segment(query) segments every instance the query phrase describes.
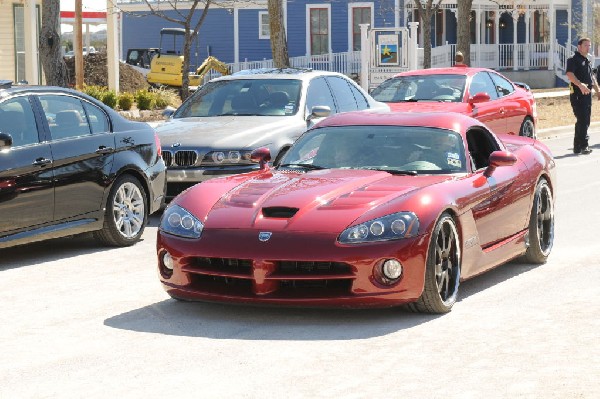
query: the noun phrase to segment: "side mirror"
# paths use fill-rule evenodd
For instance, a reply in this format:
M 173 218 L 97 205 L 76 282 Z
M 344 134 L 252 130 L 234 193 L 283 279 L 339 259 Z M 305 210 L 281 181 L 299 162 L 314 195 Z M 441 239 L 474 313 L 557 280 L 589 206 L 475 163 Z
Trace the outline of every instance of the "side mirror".
M 269 149 L 265 147 L 260 148 L 256 149 L 251 152 L 250 159 L 252 162 L 259 163 L 261 170 L 269 170 L 268 163 L 271 159 L 271 155 Z
M 490 177 L 494 171 L 497 167 L 512 166 L 517 162 L 517 157 L 513 153 L 506 151 L 495 151 L 490 154 L 489 161 L 489 165 L 484 172 L 485 177 Z
M 168 106 L 163 110 L 162 114 L 165 119 L 170 119 L 174 113 L 175 113 L 176 109 L 170 106 Z
M 8 149 L 12 146 L 13 142 L 12 136 L 9 134 L 0 132 L 0 150 Z
M 486 102 L 490 101 L 490 97 L 487 93 L 483 92 L 479 92 L 469 98 L 468 102 L 472 105 L 472 104 Z
M 311 111 L 311 114 L 308 116 L 307 121 L 309 121 L 316 118 L 323 118 L 329 116 L 331 113 L 331 108 L 328 106 L 314 106 Z

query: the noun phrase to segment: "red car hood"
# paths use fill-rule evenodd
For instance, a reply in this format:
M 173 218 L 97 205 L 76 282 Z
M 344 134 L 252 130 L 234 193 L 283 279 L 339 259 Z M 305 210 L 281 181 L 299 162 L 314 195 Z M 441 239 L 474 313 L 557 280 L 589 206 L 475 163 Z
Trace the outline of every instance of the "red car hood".
M 394 176 L 384 172 L 361 170 L 346 170 L 332 169 L 301 174 L 297 173 L 265 173 L 256 175 L 240 184 L 232 185 L 229 179 L 222 179 L 223 188 L 227 187 L 213 205 L 204 221 L 206 229 L 257 229 L 269 231 L 301 231 L 338 233 L 364 214 L 372 210 L 376 216 L 365 216 L 366 220 L 389 213 L 410 210 L 394 206 L 380 213 L 375 209 L 419 189 L 448 179 L 448 176 Z M 197 202 L 205 198 L 216 195 L 214 183 L 219 179 L 214 179 L 211 184 L 202 183 L 187 192 L 179 202 L 190 211 L 197 210 L 206 207 Z
M 387 103 L 390 107 L 391 111 L 396 112 L 455 112 L 469 115 L 471 112 L 471 108 L 468 103 L 446 102 L 422 101 L 418 102 L 409 102 Z

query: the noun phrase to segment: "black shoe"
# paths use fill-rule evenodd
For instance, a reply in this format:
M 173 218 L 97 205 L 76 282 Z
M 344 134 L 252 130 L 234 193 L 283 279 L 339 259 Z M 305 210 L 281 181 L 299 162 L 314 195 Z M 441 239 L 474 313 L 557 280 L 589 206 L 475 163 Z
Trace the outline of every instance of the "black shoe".
M 581 154 L 581 151 L 575 150 L 573 150 L 573 154 L 577 155 Z
M 591 153 L 592 151 L 593 150 L 588 147 L 584 148 L 581 152 L 581 153 L 586 155 Z

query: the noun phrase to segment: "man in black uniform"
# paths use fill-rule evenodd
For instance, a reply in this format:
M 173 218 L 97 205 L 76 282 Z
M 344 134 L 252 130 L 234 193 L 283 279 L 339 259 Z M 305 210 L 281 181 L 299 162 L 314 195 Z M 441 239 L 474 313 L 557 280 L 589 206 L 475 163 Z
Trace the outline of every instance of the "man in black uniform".
M 592 151 L 589 147 L 588 142 L 588 129 L 590 124 L 592 100 L 591 91 L 592 86 L 593 86 L 600 101 L 600 91 L 587 56 L 591 46 L 591 42 L 589 38 L 581 38 L 578 42 L 577 50 L 572 57 L 567 60 L 566 74 L 570 82 L 569 86 L 570 90 L 570 100 L 574 114 L 576 118 L 573 152 L 576 154 L 588 154 Z

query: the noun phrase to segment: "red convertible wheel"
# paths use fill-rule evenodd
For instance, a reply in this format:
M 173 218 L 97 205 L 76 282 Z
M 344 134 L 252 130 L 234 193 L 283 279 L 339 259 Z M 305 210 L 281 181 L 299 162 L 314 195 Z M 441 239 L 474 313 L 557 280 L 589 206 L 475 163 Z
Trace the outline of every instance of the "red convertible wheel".
M 523 120 L 520 130 L 520 136 L 528 137 L 536 139 L 535 126 L 533 120 L 533 119 L 528 116 Z
M 541 179 L 538 183 L 536 189 L 529 224 L 529 246 L 525 255 L 526 261 L 539 264 L 545 263 L 551 251 L 553 245 L 554 231 L 554 217 L 552 195 L 551 189 L 545 179 Z
M 429 246 L 424 288 L 422 295 L 416 302 L 409 304 L 409 308 L 414 311 L 430 313 L 444 313 L 449 312 L 456 301 L 459 287 L 461 259 L 459 237 L 454 220 L 448 213 L 444 213 L 437 222 L 433 232 Z

